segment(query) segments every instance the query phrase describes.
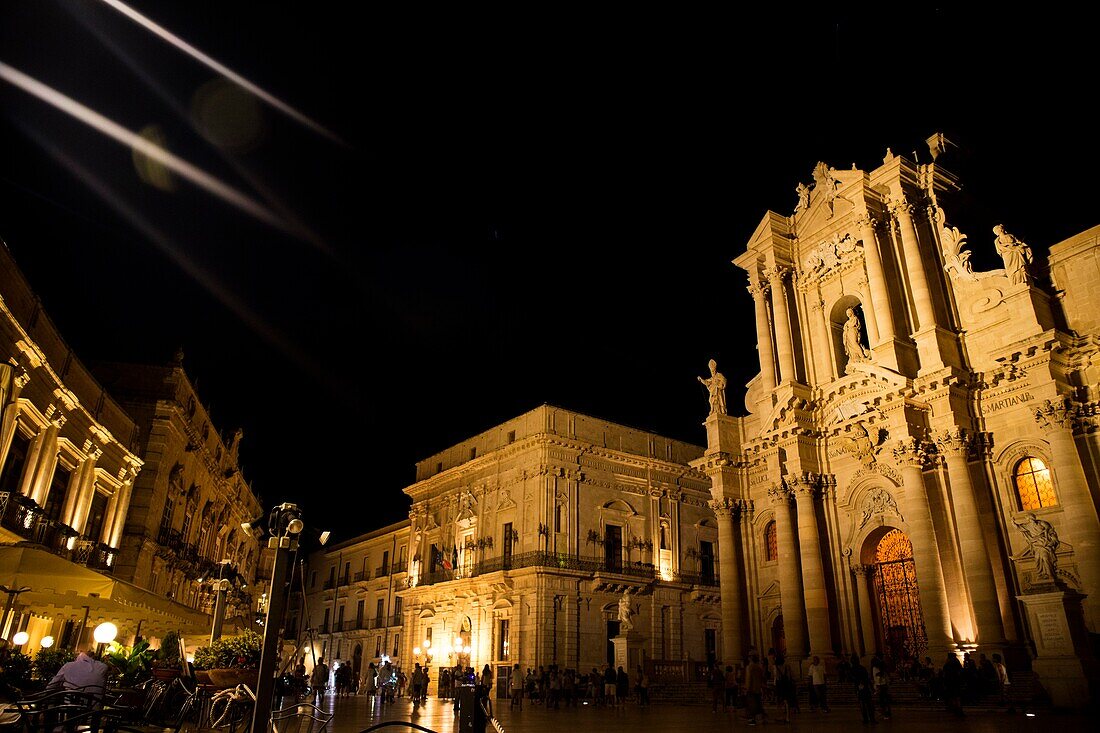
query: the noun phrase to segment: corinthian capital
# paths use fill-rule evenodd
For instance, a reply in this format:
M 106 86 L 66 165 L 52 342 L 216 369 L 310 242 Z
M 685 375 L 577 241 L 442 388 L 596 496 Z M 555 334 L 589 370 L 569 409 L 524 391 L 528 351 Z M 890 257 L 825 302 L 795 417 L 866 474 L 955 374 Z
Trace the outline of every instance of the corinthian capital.
M 758 280 L 750 277 L 750 281 L 747 287 L 748 292 L 750 293 L 754 300 L 760 301 L 765 297 L 770 288 L 769 284 L 765 281 Z
M 773 484 L 771 488 L 768 489 L 768 495 L 771 501 L 775 505 L 780 505 L 789 503 L 791 494 L 789 489 L 782 484 Z
M 919 469 L 923 468 L 927 459 L 928 455 L 924 447 L 923 442 L 915 438 L 909 437 L 900 439 L 893 450 L 893 454 L 898 463 L 904 466 L 914 467 Z
M 935 434 L 934 441 L 938 452 L 946 457 L 967 457 L 971 451 L 974 441 L 973 435 L 963 428 L 955 427 Z
M 728 519 L 735 518 L 741 509 L 741 501 L 728 497 L 724 497 L 720 499 L 714 499 L 708 502 L 709 506 L 719 519 Z
M 889 211 L 896 217 L 905 216 L 911 216 L 915 208 L 907 199 L 903 192 L 899 192 L 890 196 L 888 204 Z
M 1045 431 L 1051 431 L 1059 429 L 1069 430 L 1073 429 L 1076 412 L 1074 405 L 1065 397 L 1059 397 L 1054 400 L 1045 400 L 1043 404 L 1037 408 L 1034 414 L 1034 418 L 1039 426 Z
M 790 492 L 795 496 L 796 500 L 813 499 L 817 492 L 820 482 L 820 477 L 812 473 L 806 472 L 800 476 L 788 477 L 786 483 Z
M 773 288 L 781 288 L 783 284 L 784 279 L 790 271 L 790 269 L 782 266 L 777 266 L 773 268 L 765 269 L 762 274 L 770 283 Z

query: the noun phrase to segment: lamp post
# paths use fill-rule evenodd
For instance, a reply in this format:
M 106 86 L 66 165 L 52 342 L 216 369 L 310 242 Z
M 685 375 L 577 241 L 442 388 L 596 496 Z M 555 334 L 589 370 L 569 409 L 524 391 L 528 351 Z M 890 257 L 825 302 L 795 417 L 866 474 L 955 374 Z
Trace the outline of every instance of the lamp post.
M 93 632 L 93 639 L 97 642 L 96 655 L 97 658 L 101 656 L 104 646 L 114 641 L 117 636 L 118 632 L 117 626 L 113 623 L 109 622 L 103 622 L 96 627 Z
M 274 686 L 274 673 L 277 662 L 279 638 L 281 634 L 286 604 L 286 594 L 285 590 L 289 550 L 297 549 L 299 536 L 304 528 L 300 510 L 296 504 L 284 503 L 271 509 L 268 520 L 269 539 L 268 547 L 275 550 L 270 588 L 268 594 L 267 612 L 263 627 L 263 641 L 257 681 L 256 700 L 253 710 L 251 730 L 259 733 L 268 730 Z M 244 529 L 251 532 L 251 525 Z
M 218 578 L 214 581 L 215 597 L 215 604 L 210 639 L 211 644 L 220 639 L 225 616 L 226 604 L 226 595 L 229 584 L 229 580 L 223 578 L 224 569 L 232 562 L 228 559 L 224 559 L 219 562 Z
M 30 587 L 25 586 L 20 588 L 10 588 L 4 585 L 0 585 L 0 591 L 8 594 L 8 598 L 6 604 L 2 620 L 0 620 L 0 631 L 6 632 L 10 621 L 9 617 L 12 613 L 17 596 L 30 590 Z

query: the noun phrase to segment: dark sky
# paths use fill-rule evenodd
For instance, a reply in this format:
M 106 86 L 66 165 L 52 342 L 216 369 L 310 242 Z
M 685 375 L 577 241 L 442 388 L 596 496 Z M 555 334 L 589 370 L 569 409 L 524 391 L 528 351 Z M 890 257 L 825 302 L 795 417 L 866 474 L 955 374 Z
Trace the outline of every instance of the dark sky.
M 840 168 L 875 168 L 887 148 L 928 158 L 924 138 L 941 129 L 961 147 L 954 166 L 966 188 L 950 220 L 969 234 L 977 264 L 993 267 L 991 226 L 999 222 L 1037 250 L 1096 223 L 1095 76 L 1091 16 L 999 9 L 993 17 L 957 10 L 820 11 L 804 16 L 787 5 L 709 16 L 682 9 L 597 16 L 591 7 L 555 16 L 439 15 L 420 5 L 405 18 L 373 10 L 378 3 L 137 2 L 133 7 L 327 128 L 348 143 L 339 145 L 222 81 L 216 74 L 97 1 L 6 2 L 0 10 L 0 59 L 133 131 L 154 127 L 169 150 L 299 224 L 297 236 L 259 222 L 176 176 L 135 160 L 131 151 L 0 80 L 0 232 L 60 329 L 84 360 L 166 361 L 182 345 L 187 369 L 223 434 L 243 426 L 242 467 L 267 504 L 298 500 L 311 522 L 347 535 L 405 517 L 415 461 L 546 401 L 701 444 L 707 396 L 695 379 L 713 356 L 732 384 L 730 405 L 741 405 L 741 387 L 756 371 L 752 309 L 743 276 L 730 265 L 768 208 L 789 214 L 818 159 Z

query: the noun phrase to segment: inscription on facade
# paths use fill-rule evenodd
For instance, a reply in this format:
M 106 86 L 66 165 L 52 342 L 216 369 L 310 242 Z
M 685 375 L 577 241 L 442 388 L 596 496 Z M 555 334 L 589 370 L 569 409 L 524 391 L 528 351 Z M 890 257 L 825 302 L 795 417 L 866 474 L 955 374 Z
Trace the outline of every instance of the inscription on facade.
M 1017 405 L 1032 401 L 1036 398 L 1029 392 L 1024 392 L 1019 394 L 997 399 L 984 403 L 984 412 L 987 414 Z
M 1057 610 L 1039 610 L 1035 615 L 1041 639 L 1044 647 L 1048 650 L 1063 647 L 1067 644 L 1067 639 L 1064 615 Z

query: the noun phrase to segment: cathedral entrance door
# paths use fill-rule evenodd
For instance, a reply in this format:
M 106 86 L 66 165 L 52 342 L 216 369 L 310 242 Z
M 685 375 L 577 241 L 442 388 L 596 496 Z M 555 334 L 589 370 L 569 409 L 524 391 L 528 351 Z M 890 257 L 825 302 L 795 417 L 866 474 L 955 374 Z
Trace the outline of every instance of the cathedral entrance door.
M 880 638 L 884 646 L 884 652 L 896 660 L 921 657 L 927 644 L 911 542 L 905 534 L 897 529 L 892 529 L 881 537 L 876 547 L 873 578 L 880 626 Z

